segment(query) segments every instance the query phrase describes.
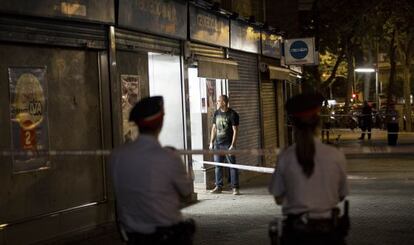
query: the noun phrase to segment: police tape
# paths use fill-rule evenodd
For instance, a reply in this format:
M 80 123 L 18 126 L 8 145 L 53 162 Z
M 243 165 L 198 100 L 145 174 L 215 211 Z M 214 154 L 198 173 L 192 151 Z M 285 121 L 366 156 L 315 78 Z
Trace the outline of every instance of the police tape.
M 29 150 L 0 150 L 0 156 L 40 156 L 44 155 L 55 156 L 108 156 L 111 154 L 111 150 L 41 150 L 37 151 Z M 171 149 L 175 152 L 180 155 L 225 155 L 229 154 L 234 155 L 252 155 L 256 156 L 269 155 L 278 155 L 280 150 L 279 148 L 257 149 L 244 149 L 236 150 L 237 149 L 228 150 L 177 150 L 171 147 L 166 146 L 166 148 Z
M 29 150 L 2 150 L 4 151 L 0 151 L 0 156 L 26 156 L 30 157 L 41 156 L 108 156 L 111 154 L 111 150 L 41 150 L 37 151 Z
M 206 161 L 194 160 L 194 162 L 196 162 L 205 164 L 209 165 L 225 167 L 238 169 L 240 170 L 244 170 L 263 173 L 268 173 L 272 174 L 274 172 L 274 168 L 266 167 L 261 167 L 248 165 L 234 164 L 225 163 Z
M 351 134 L 354 133 L 361 133 L 363 132 L 367 134 L 368 134 L 366 130 L 364 131 L 363 130 L 354 128 L 356 129 L 338 128 L 334 128 L 332 127 L 328 129 L 322 129 L 319 131 L 324 132 L 342 132 Z M 384 131 L 372 130 L 370 134 L 373 135 L 379 135 L 383 136 L 392 135 L 413 135 L 414 137 L 414 132 L 392 132 Z
M 103 150 L 42 150 L 38 151 L 24 150 L 0 150 L 0 156 L 26 156 L 30 157 L 43 156 L 99 156 L 105 157 L 110 155 L 112 151 L 110 150 Z M 339 147 L 336 144 L 336 148 L 343 152 L 345 155 L 360 154 L 382 154 L 380 153 L 389 154 L 404 154 L 405 156 L 410 155 L 414 156 L 414 145 L 407 144 L 407 145 L 392 146 L 377 144 L 379 145 L 372 144 L 368 146 L 351 146 Z M 243 149 L 221 150 L 172 150 L 180 155 L 238 155 L 261 156 L 277 156 L 284 149 L 276 148 L 268 148 L 264 149 Z

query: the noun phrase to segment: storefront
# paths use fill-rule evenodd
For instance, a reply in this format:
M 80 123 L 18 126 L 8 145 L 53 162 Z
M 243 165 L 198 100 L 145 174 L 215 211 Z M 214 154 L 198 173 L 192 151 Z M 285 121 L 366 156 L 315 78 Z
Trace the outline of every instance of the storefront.
M 134 139 L 137 134 L 136 128 L 128 120 L 129 111 L 136 102 L 143 97 L 160 95 L 164 97 L 165 114 L 163 128 L 159 138 L 162 145 L 183 149 L 187 147 L 185 122 L 186 118 L 184 97 L 185 91 L 182 75 L 183 67 L 181 41 L 187 38 L 187 5 L 185 1 L 123 1 L 119 1 L 118 24 L 119 28 L 115 28 L 115 39 L 116 53 L 114 57 L 116 65 L 112 71 L 117 75 L 113 79 L 120 92 L 114 96 L 119 98 L 117 108 L 121 108 L 122 114 L 117 119 L 121 121 L 122 129 L 121 142 L 126 142 Z M 155 8 L 164 9 L 157 12 Z
M 301 84 L 300 82 L 302 74 L 302 67 L 300 66 L 294 65 L 290 65 L 288 69 L 289 73 L 289 78 L 285 79 L 283 88 L 284 94 L 284 103 L 286 103 L 287 99 L 291 98 L 291 97 L 300 93 L 301 93 Z M 286 136 L 285 134 L 285 140 L 288 145 L 290 145 L 294 143 L 294 139 L 292 126 L 290 121 L 285 120 L 285 122 L 287 121 L 288 122 L 287 126 L 285 123 Z
M 89 150 L 108 149 L 112 148 L 109 99 L 109 92 L 107 40 L 108 26 L 114 23 L 114 5 L 112 1 L 104 0 L 98 5 L 94 5 L 92 1 L 82 1 L 82 4 L 72 4 L 61 1 L 9 1 L 5 0 L 0 7 L 0 54 L 2 58 L 0 62 L 0 100 L 3 110 L 0 110 L 0 149 L 31 151 L 32 155 L 22 155 L 0 156 L 0 183 L 2 187 L 0 194 L 0 243 L 11 244 L 26 244 L 48 239 L 83 228 L 88 228 L 111 221 L 111 210 L 107 200 L 107 187 L 104 158 L 100 155 L 94 156 L 71 155 L 62 156 L 50 155 L 49 150 Z
M 240 133 L 237 142 L 237 149 L 258 149 L 262 148 L 262 139 L 261 134 L 262 126 L 260 112 L 260 89 L 259 84 L 258 55 L 260 52 L 260 31 L 259 29 L 239 20 L 231 20 L 231 40 L 230 44 L 229 57 L 233 59 L 238 63 L 239 71 L 239 79 L 229 80 L 229 90 L 230 106 L 238 112 L 240 117 L 240 124 L 239 129 Z M 262 165 L 262 157 L 248 155 L 240 155 L 237 159 L 238 163 L 246 165 Z
M 191 136 L 191 145 L 192 149 L 208 149 L 213 112 L 217 109 L 216 100 L 219 95 L 229 95 L 229 80 L 238 78 L 238 70 L 237 63 L 233 60 L 226 58 L 226 50 L 229 46 L 229 19 L 225 16 L 210 12 L 202 7 L 192 4 L 189 6 L 190 32 L 190 41 L 185 45 L 186 53 L 186 62 L 187 78 L 189 89 Z M 195 184 L 201 188 L 211 187 L 214 183 L 214 166 L 204 165 L 200 161 L 206 160 L 211 161 L 213 156 L 193 155 L 193 164 L 195 175 Z
M 289 79 L 289 70 L 285 68 L 280 67 L 282 37 L 273 33 L 262 31 L 261 36 L 261 50 L 262 54 L 260 57 L 260 81 L 262 126 L 263 128 L 263 147 L 267 149 L 282 148 L 285 146 L 285 130 L 284 99 L 283 88 L 285 80 Z M 276 155 L 270 155 L 264 157 L 264 165 L 269 166 L 274 166 L 276 159 Z

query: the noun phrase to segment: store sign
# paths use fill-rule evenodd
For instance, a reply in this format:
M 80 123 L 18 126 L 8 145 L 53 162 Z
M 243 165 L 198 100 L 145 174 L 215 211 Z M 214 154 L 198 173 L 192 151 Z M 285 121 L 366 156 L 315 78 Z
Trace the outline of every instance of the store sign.
M 279 59 L 281 58 L 281 50 L 282 36 L 273 34 L 265 33 L 267 32 L 262 32 L 261 36 L 262 44 L 262 55 Z
M 20 14 L 45 17 L 61 17 L 86 20 L 97 22 L 111 23 L 115 23 L 115 18 L 114 1 L 110 0 L 38 0 L 34 1 L 20 0 L 2 0 L 0 7 L 0 12 L 18 13 Z
M 36 68 L 14 67 L 8 69 L 9 75 L 10 95 L 10 115 L 12 127 L 11 127 L 13 158 L 13 172 L 22 172 L 43 169 L 49 167 L 49 141 L 48 120 L 46 68 Z
M 168 0 L 170 1 L 162 0 L 119 0 L 118 21 L 119 26 L 145 32 L 162 35 L 184 40 L 187 36 L 187 4 L 184 2 Z
M 254 53 L 260 53 L 260 31 L 249 25 L 242 23 L 238 21 L 231 21 L 231 48 L 233 49 Z
M 229 21 L 227 18 L 216 15 L 195 7 L 196 6 L 190 6 L 190 39 L 193 40 L 209 44 L 225 47 L 229 47 Z
M 301 39 L 291 39 L 285 40 L 284 45 L 285 63 L 288 65 L 313 65 L 317 64 L 318 57 L 315 53 L 314 38 L 303 38 Z

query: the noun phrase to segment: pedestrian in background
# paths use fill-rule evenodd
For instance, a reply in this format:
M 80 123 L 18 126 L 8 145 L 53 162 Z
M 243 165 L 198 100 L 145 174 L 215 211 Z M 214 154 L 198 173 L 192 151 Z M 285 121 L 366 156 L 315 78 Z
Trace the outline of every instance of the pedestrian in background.
M 331 113 L 328 102 L 329 101 L 325 100 L 321 110 L 322 129 L 321 135 L 322 139 L 322 142 L 324 142 L 328 144 L 330 143 L 329 139 L 330 135 L 331 121 Z M 325 138 L 325 134 L 326 136 L 326 141 Z
M 399 116 L 397 111 L 395 108 L 395 106 L 394 102 L 390 102 L 387 107 L 387 113 L 386 117 L 387 125 L 387 137 L 388 145 L 393 146 L 397 144 L 399 128 L 398 120 Z
M 187 174 L 181 158 L 173 151 L 161 147 L 158 138 L 163 123 L 164 113 L 163 98 L 158 96 L 141 99 L 131 110 L 129 120 L 135 122 L 139 130 L 138 138 L 134 141 L 123 145 L 115 149 L 111 156 L 110 165 L 116 201 L 117 219 L 121 230 L 126 232 L 127 244 L 135 245 L 165 244 L 191 244 L 195 226 L 192 220 L 184 221 L 180 211 L 182 199 L 192 194 L 192 181 Z
M 372 117 L 372 109 L 370 105 L 369 105 L 367 101 L 364 101 L 363 104 L 361 118 L 361 127 L 360 125 L 361 131 L 362 129 L 361 135 L 359 138 L 360 140 L 364 140 L 365 134 L 365 132 L 367 132 L 368 140 L 372 139 L 371 138 Z
M 282 214 L 287 218 L 283 221 L 282 244 L 294 245 L 327 244 L 345 244 L 344 237 L 339 231 L 338 220 L 337 204 L 345 198 L 348 193 L 348 188 L 345 169 L 346 160 L 343 153 L 331 146 L 324 144 L 315 136 L 320 120 L 320 113 L 323 97 L 319 94 L 300 94 L 288 100 L 286 106 L 287 112 L 293 122 L 295 139 L 296 143 L 290 146 L 279 155 L 276 168 L 269 186 L 269 191 L 274 197 L 277 204 L 282 206 Z
M 210 140 L 209 149 L 224 150 L 230 150 L 235 149 L 238 134 L 239 116 L 236 111 L 228 107 L 229 101 L 228 97 L 225 95 L 220 95 L 217 101 L 217 106 L 218 108 L 214 113 L 212 121 L 213 127 L 212 125 Z M 223 168 L 219 166 L 215 166 L 215 188 L 210 192 L 218 194 L 222 192 L 223 186 Z M 234 195 L 239 195 L 239 180 L 238 169 L 230 168 L 230 179 L 233 192 Z M 236 159 L 234 155 L 226 154 L 228 155 L 214 155 L 214 162 L 227 162 L 231 164 L 236 164 Z

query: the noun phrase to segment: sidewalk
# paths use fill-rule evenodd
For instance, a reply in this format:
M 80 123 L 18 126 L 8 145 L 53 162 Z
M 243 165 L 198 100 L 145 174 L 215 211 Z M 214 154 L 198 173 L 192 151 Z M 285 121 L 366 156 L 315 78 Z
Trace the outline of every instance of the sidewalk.
M 348 159 L 348 177 L 351 187 L 351 216 L 352 228 L 347 244 L 370 245 L 370 244 L 383 245 L 395 244 L 404 245 L 412 244 L 414 237 L 412 230 L 414 223 L 413 199 L 414 195 L 414 166 L 412 158 L 405 158 L 395 154 L 390 158 L 384 157 L 374 158 L 369 154 L 365 154 L 364 158 Z M 230 189 L 225 189 L 222 194 L 211 194 L 203 189 L 196 189 L 198 196 L 198 201 L 194 204 L 183 209 L 183 214 L 196 220 L 197 228 L 194 245 L 255 245 L 270 244 L 267 232 L 268 223 L 276 216 L 281 217 L 280 207 L 276 206 L 272 196 L 268 194 L 267 188 L 271 175 L 246 172 L 246 181 L 241 184 L 241 196 L 232 195 Z M 341 133 L 340 141 L 338 146 L 348 152 L 364 152 L 364 149 L 383 151 L 390 148 L 395 152 L 400 151 L 412 154 L 414 143 L 414 134 L 401 134 L 401 143 L 394 147 L 387 147 L 386 131 L 373 129 L 372 141 L 359 141 L 360 131 L 338 130 L 332 134 Z M 123 244 L 114 224 L 109 224 L 88 235 L 78 235 L 64 241 L 54 242 L 48 244 L 105 245 L 119 245 Z
M 350 198 L 351 230 L 348 240 L 348 244 L 366 245 L 388 245 L 393 244 L 410 245 L 414 239 L 414 234 L 412 230 L 414 223 L 413 199 L 414 195 L 414 166 L 411 159 L 360 159 L 348 161 L 349 179 L 351 187 Z M 198 190 L 198 202 L 182 210 L 184 216 L 195 219 L 197 226 L 194 245 L 262 245 L 271 244 L 268 235 L 268 223 L 275 217 L 281 217 L 281 208 L 275 205 L 273 198 L 267 191 L 267 186 L 271 179 L 271 174 L 263 174 L 248 181 L 241 186 L 241 195 L 237 196 L 232 195 L 230 191 L 225 190 L 222 194 L 212 194 L 204 190 Z M 114 226 L 105 232 L 76 241 L 67 241 L 58 244 L 72 244 L 89 245 L 108 244 L 121 245 L 122 243 Z

